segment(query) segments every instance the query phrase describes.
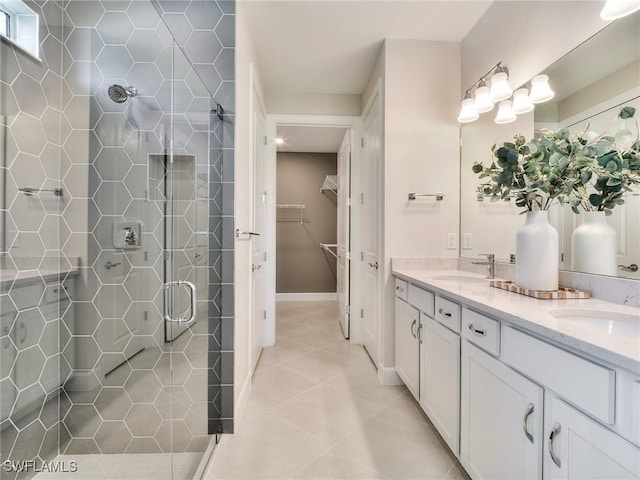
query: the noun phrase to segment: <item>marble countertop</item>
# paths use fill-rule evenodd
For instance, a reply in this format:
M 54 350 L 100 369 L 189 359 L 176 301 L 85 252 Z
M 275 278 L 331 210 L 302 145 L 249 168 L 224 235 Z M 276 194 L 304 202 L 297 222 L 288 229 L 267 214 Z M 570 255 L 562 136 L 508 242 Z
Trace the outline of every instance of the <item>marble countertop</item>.
M 540 300 L 489 286 L 489 281 L 481 275 L 458 270 L 394 268 L 392 274 L 411 283 L 447 297 L 475 310 L 509 322 L 533 333 L 636 373 L 640 373 L 640 308 L 618 304 L 597 299 L 575 300 Z M 599 328 L 578 322 L 568 321 L 552 316 L 550 312 L 562 309 L 582 309 L 599 310 L 624 314 L 636 320 L 631 322 L 630 332 L 607 332 L 606 320 L 602 320 L 604 328 Z M 474 277 L 479 281 L 458 281 L 455 276 Z

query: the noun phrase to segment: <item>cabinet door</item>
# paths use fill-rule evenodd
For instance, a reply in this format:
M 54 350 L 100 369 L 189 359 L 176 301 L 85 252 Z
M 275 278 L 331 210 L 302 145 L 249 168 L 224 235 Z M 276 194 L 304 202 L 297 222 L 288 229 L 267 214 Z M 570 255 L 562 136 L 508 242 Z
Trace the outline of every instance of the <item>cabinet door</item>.
M 499 361 L 466 341 L 462 341 L 461 368 L 461 462 L 472 478 L 492 480 L 501 479 L 540 479 L 542 475 L 542 427 L 543 389 Z
M 640 450 L 617 435 L 556 397 L 549 397 L 546 406 L 546 443 L 544 451 L 545 478 L 554 479 L 600 479 L 604 480 L 635 479 L 640 478 Z
M 396 371 L 401 378 L 405 383 L 410 392 L 417 398 L 419 394 L 419 346 L 417 337 L 419 325 L 419 311 L 407 303 L 396 297 L 395 304 L 395 316 L 396 354 L 395 361 Z
M 460 336 L 425 315 L 420 314 L 423 321 L 420 370 L 421 374 L 420 389 L 420 402 L 422 407 L 427 414 L 438 431 L 454 453 L 459 453 L 459 414 L 460 356 Z

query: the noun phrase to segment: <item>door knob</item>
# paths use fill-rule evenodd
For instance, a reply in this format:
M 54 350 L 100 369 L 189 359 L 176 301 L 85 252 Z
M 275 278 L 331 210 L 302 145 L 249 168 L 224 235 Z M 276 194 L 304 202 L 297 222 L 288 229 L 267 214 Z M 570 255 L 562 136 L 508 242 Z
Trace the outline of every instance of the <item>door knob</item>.
M 378 266 L 379 266 L 377 261 L 374 263 L 369 262 L 368 264 L 370 267 L 375 269 L 378 270 Z

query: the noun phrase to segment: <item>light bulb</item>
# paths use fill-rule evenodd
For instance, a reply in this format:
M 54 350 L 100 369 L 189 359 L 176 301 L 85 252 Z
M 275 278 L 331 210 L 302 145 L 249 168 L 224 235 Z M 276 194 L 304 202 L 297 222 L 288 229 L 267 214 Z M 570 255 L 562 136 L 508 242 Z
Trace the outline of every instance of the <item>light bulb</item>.
M 531 103 L 535 104 L 544 102 L 550 100 L 555 94 L 548 84 L 549 77 L 543 74 L 535 77 L 531 81 L 531 91 L 529 97 Z
M 614 20 L 625 16 L 640 10 L 640 0 L 607 0 L 605 5 L 600 13 L 600 17 L 604 20 Z
M 512 110 L 514 114 L 519 115 L 530 112 L 534 109 L 534 105 L 530 101 L 528 93 L 528 89 L 524 88 L 520 88 L 515 91 L 513 95 L 513 99 Z
M 467 123 L 472 122 L 478 119 L 479 115 L 474 106 L 474 101 L 471 97 L 466 97 L 461 103 L 461 110 L 459 115 L 457 119 L 459 123 Z
M 495 104 L 491 101 L 489 87 L 487 87 L 485 82 L 482 80 L 475 92 L 475 98 L 474 105 L 476 112 L 480 113 L 484 113 L 492 110 Z
M 500 124 L 505 124 L 513 122 L 517 118 L 512 109 L 512 103 L 510 100 L 506 100 L 499 103 L 498 112 L 495 118 L 495 123 Z
M 508 83 L 508 77 L 507 73 L 503 71 L 499 71 L 492 76 L 491 80 L 490 99 L 495 103 L 500 101 L 505 100 L 511 96 L 513 92 L 511 88 Z

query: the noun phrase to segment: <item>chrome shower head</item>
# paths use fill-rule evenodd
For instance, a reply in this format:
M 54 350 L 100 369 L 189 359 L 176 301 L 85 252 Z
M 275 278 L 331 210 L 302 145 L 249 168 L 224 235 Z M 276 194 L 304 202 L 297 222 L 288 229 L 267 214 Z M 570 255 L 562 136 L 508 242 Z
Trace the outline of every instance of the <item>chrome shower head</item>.
M 108 89 L 108 94 L 112 101 L 118 103 L 122 103 L 126 102 L 129 98 L 137 96 L 138 92 L 136 88 L 131 86 L 127 87 L 122 86 L 117 84 L 112 84 Z

